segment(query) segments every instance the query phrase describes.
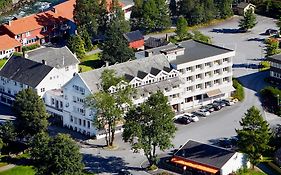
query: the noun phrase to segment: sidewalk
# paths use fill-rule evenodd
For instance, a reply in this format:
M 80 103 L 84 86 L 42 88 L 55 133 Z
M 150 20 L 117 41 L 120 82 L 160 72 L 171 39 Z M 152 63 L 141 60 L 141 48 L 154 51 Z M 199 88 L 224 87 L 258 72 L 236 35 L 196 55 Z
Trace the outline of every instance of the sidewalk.
M 6 171 L 15 167 L 17 165 L 11 164 L 1 167 L 0 168 L 0 172 Z

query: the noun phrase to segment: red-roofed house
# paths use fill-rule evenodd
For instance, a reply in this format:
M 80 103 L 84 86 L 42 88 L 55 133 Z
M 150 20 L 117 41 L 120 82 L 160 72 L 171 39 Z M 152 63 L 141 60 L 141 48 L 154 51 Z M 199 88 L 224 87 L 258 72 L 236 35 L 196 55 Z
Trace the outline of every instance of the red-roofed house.
M 1 31 L 20 42 L 24 46 L 34 44 L 42 44 L 49 41 L 53 37 L 59 36 L 66 33 L 70 28 L 68 24 L 71 19 L 73 22 L 73 12 L 75 0 L 70 0 L 56 6 L 52 9 L 47 11 L 17 19 L 15 20 L 9 21 L 9 23 L 1 26 Z
M 21 43 L 20 43 L 16 40 L 15 39 L 10 37 L 7 35 L 1 35 L 0 38 L 0 59 L 2 59 L 6 57 L 7 58 L 11 56 L 15 51 L 20 51 L 21 49 Z

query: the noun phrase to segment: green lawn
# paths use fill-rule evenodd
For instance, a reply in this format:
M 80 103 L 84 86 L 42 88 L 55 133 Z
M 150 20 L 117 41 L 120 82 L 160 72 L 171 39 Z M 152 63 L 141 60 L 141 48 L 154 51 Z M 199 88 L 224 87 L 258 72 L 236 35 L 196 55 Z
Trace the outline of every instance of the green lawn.
M 7 59 L 0 59 L 0 70 L 5 63 L 6 63 Z
M 237 175 L 266 175 L 266 174 L 255 169 L 254 170 L 252 169 L 245 169 L 247 170 L 243 170 L 237 173 Z
M 34 168 L 33 170 L 31 166 L 17 166 L 9 170 L 2 172 L 0 172 L 0 175 L 35 175 L 35 173 Z
M 89 71 L 94 69 L 102 67 L 103 63 L 104 65 L 103 61 L 100 60 L 100 54 L 98 53 L 96 54 L 86 56 L 82 59 L 80 59 L 79 70 L 80 68 L 81 72 L 84 72 Z

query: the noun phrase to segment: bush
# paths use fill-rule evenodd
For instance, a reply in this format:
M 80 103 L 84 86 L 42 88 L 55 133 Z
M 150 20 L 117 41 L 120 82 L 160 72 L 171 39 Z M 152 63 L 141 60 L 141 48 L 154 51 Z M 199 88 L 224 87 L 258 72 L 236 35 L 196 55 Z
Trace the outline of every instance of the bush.
M 236 89 L 232 96 L 235 98 L 236 98 L 240 101 L 242 101 L 244 98 L 244 91 L 243 87 L 239 81 L 235 78 L 233 78 L 233 87 Z
M 148 167 L 149 172 L 150 171 L 154 171 L 158 169 L 159 168 L 155 165 L 152 165 Z
M 34 50 L 35 49 L 41 46 L 38 44 L 33 44 L 28 46 L 23 46 L 22 49 L 22 51 Z
M 18 56 L 22 57 L 23 55 L 23 53 L 21 52 L 15 52 L 14 51 L 13 56 Z
M 268 61 L 261 61 L 260 64 L 261 66 L 260 71 L 264 71 L 269 69 L 270 67 L 270 62 Z
M 266 87 L 260 91 L 261 96 L 263 101 L 263 105 L 266 107 L 269 112 L 272 112 L 278 115 L 279 116 L 281 116 L 280 102 L 281 96 L 281 90 L 278 90 L 280 89 L 273 87 L 270 86 Z M 279 102 L 278 101 L 279 99 Z M 278 105 L 279 104 L 279 107 Z

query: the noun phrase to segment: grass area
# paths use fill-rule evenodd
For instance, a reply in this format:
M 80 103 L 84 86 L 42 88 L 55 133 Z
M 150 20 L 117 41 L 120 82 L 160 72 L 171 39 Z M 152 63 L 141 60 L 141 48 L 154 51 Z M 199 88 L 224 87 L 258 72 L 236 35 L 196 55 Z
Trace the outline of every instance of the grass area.
M 103 64 L 104 66 L 104 62 L 100 60 L 100 54 L 98 53 L 94 54 L 85 56 L 82 60 L 81 58 L 80 61 L 79 68 L 80 72 L 84 72 L 92 70 L 98 68 L 102 67 Z
M 244 169 L 242 170 L 237 172 L 236 175 L 266 175 L 266 174 L 255 169 Z
M 1 69 L 3 65 L 7 62 L 7 59 L 0 59 L 0 69 Z
M 31 167 L 33 166 L 17 166 L 9 170 L 2 172 L 0 172 L 0 175 L 35 175 L 35 172 L 33 168 Z

